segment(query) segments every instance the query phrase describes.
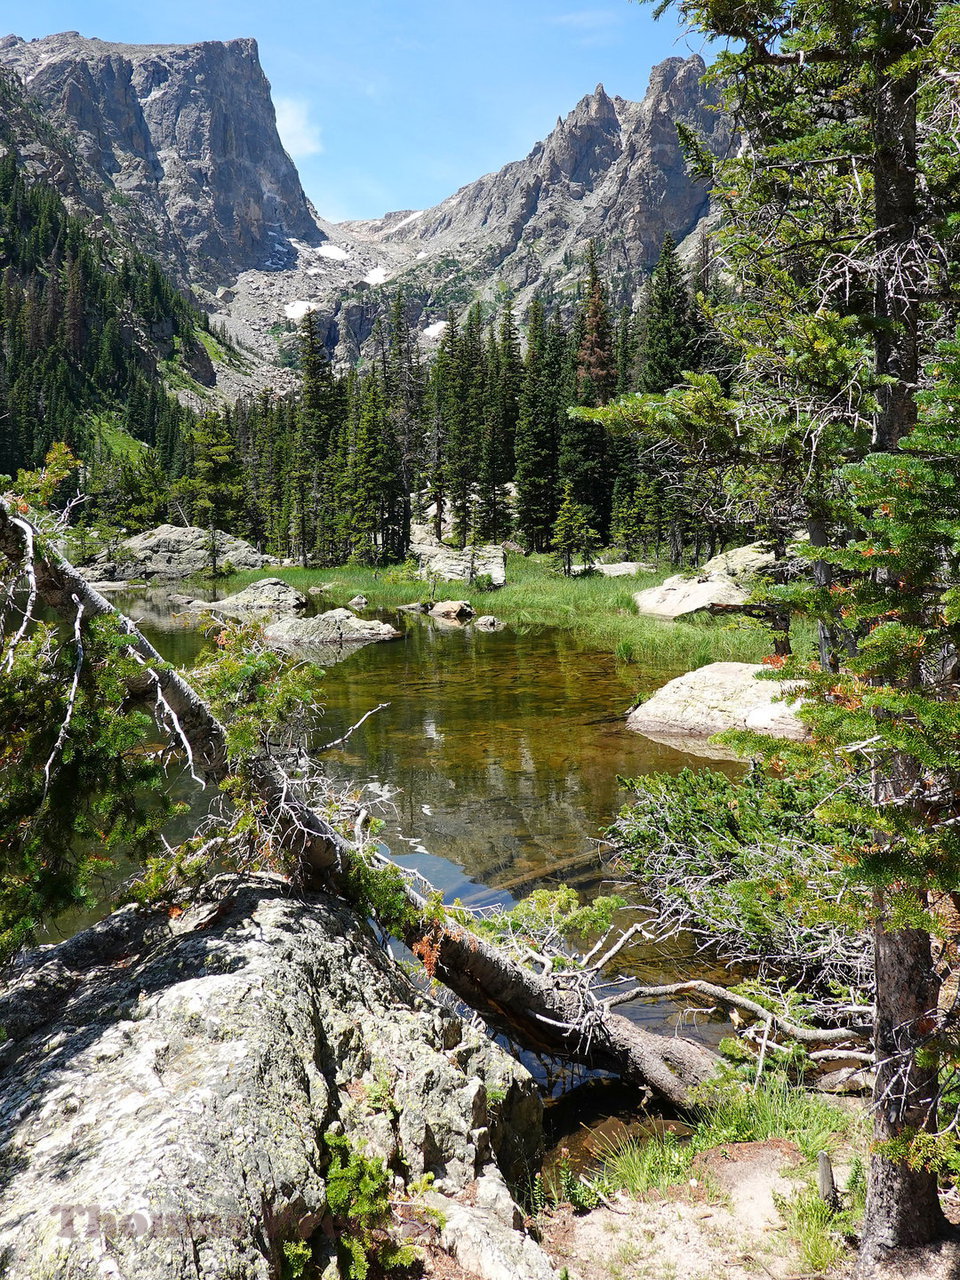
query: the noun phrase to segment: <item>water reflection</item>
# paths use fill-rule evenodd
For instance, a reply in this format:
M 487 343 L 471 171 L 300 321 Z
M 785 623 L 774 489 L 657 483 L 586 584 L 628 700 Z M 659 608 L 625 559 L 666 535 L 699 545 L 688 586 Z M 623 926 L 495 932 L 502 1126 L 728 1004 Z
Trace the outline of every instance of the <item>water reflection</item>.
M 417 867 L 449 900 L 458 896 L 473 907 L 510 902 L 541 884 L 568 882 L 591 894 L 601 886 L 603 875 L 597 840 L 626 798 L 616 778 L 704 765 L 704 761 L 626 730 L 623 716 L 638 688 L 653 688 L 668 677 L 619 666 L 611 655 L 585 651 L 568 631 L 550 628 L 524 634 L 433 626 L 429 618 L 401 613 L 379 615 L 405 632 L 403 640 L 368 645 L 326 671 L 323 715 L 313 739 L 314 750 L 338 739 L 381 701 L 391 704 L 364 722 L 344 745 L 323 755 L 326 773 L 352 788 L 365 787 L 365 803 L 381 798 L 382 838 L 399 862 Z M 162 592 L 118 596 L 117 605 L 131 615 L 167 659 L 189 665 L 210 639 L 174 615 L 176 608 Z M 693 954 L 690 938 L 679 938 L 668 951 L 641 947 L 623 958 L 624 966 L 646 983 L 675 980 L 679 970 L 710 976 L 707 957 Z M 622 1013 L 655 1029 L 681 1016 L 673 1003 L 644 1001 L 622 1007 Z M 724 1022 L 685 1028 L 702 1040 L 716 1041 Z M 737 774 L 742 766 L 715 760 L 710 766 Z M 311 605 L 318 611 L 330 606 L 319 599 Z
M 369 778 L 391 789 L 393 810 L 387 812 L 386 842 L 396 849 L 402 837 L 447 860 L 476 884 L 525 892 L 538 881 L 555 877 L 590 885 L 600 877 L 594 842 L 624 800 L 616 775 L 632 776 L 657 770 L 674 772 L 695 759 L 626 730 L 623 717 L 637 686 L 637 668 L 618 668 L 612 656 L 585 651 L 568 632 L 552 629 L 526 634 L 435 630 L 425 618 L 412 625 L 403 642 L 368 647 L 328 672 L 325 684 L 326 711 L 320 743 L 337 738 L 381 700 L 391 705 L 364 723 L 343 748 L 326 756 L 328 772 L 354 784 Z

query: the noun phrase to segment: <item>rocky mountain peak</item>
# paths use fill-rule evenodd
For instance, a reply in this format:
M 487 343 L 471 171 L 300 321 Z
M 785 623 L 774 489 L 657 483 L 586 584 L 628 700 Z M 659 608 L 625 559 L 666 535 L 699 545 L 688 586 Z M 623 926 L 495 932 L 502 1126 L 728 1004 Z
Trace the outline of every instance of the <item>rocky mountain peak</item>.
M 295 170 L 279 139 L 269 85 L 260 65 L 256 40 L 249 38 L 191 44 L 128 45 L 65 32 L 29 42 L 13 35 L 0 40 L 0 65 L 18 76 L 34 100 L 72 136 L 81 159 L 108 189 L 116 220 L 123 222 L 123 210 L 132 208 L 152 234 L 143 247 L 159 256 L 181 279 L 216 286 L 251 268 L 281 270 L 296 256 L 292 239 L 315 245 L 324 239 Z
M 589 184 L 594 176 L 605 171 L 620 152 L 621 125 L 614 102 L 605 92 L 603 85 L 599 84 L 594 93 L 585 96 L 567 116 L 559 121 L 557 126 L 545 143 L 541 144 L 550 180 L 564 178 L 572 182 Z M 530 158 L 537 154 L 536 148 Z
M 733 127 L 717 106 L 717 91 L 701 83 L 706 68 L 701 58 L 668 58 L 653 68 L 648 89 L 640 103 L 609 95 L 602 84 L 583 98 L 526 157 L 461 189 L 431 210 L 364 223 L 344 224 L 336 230 L 382 253 L 386 278 L 407 284 L 412 295 L 428 298 L 427 329 L 442 317 L 441 307 L 465 303 L 478 294 L 495 301 L 507 288 L 521 309 L 536 290 L 564 298 L 574 296 L 582 276 L 586 243 L 594 239 L 604 274 L 614 282 L 615 302 L 632 302 L 655 262 L 667 232 L 681 242 L 708 212 L 709 194 L 705 184 L 688 174 L 676 127 L 681 122 L 697 130 L 718 155 L 730 145 Z M 374 315 L 373 305 L 364 306 L 363 315 Z

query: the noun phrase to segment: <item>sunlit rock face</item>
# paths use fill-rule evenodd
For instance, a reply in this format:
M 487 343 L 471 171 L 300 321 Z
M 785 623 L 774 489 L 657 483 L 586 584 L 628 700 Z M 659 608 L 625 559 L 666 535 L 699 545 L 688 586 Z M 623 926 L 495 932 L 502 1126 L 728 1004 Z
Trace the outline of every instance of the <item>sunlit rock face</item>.
M 122 221 L 127 209 L 138 215 L 140 239 L 148 227 L 152 243 L 143 244 L 189 279 L 218 285 L 248 269 L 281 269 L 295 259 L 292 237 L 316 244 L 324 239 L 301 187 L 296 168 L 281 146 L 268 82 L 260 66 L 256 41 L 249 39 L 182 45 L 133 45 L 112 43 L 67 32 L 28 42 L 11 35 L 0 42 L 0 65 L 15 73 L 53 121 L 67 132 L 84 162 L 111 192 L 107 210 Z
M 594 239 L 603 274 L 623 301 L 629 299 L 646 278 L 668 233 L 679 242 L 691 234 L 709 211 L 707 184 L 688 174 L 677 130 L 678 122 L 695 130 L 715 154 L 724 154 L 734 142 L 730 119 L 717 110 L 717 91 L 700 83 L 706 66 L 696 57 L 667 59 L 652 69 L 648 90 L 641 103 L 609 96 L 602 85 L 585 97 L 525 158 L 471 183 L 430 210 L 389 214 L 376 221 L 338 224 L 337 232 L 380 247 L 386 256 L 402 252 L 406 263 L 394 272 L 429 304 L 466 302 L 475 294 L 495 296 L 506 284 L 522 306 L 537 289 L 563 297 L 582 279 L 585 246 Z M 355 334 L 360 319 L 354 310 L 344 309 L 344 328 Z
M 374 220 L 331 223 L 314 211 L 278 135 L 270 92 L 253 39 L 183 45 L 117 45 L 67 32 L 28 42 L 13 35 L 0 39 L 0 70 L 14 77 L 28 113 L 8 133 L 58 189 L 119 237 L 154 257 L 202 302 L 252 357 L 244 371 L 221 364 L 215 383 L 226 399 L 245 391 L 293 386 L 281 349 L 285 333 L 312 311 L 318 313 L 329 352 L 349 362 L 365 351 L 399 287 L 406 289 L 406 314 L 428 353 L 441 340 L 448 316 L 480 298 L 494 314 L 509 300 L 520 318 L 535 294 L 570 311 L 582 289 L 587 245 L 593 242 L 613 306 L 635 305 L 668 232 L 692 262 L 710 207 L 707 185 L 688 173 L 676 125 L 694 130 L 713 154 L 724 155 L 736 142 L 730 119 L 717 109 L 717 90 L 701 83 L 705 67 L 700 57 L 669 58 L 652 69 L 648 89 L 640 103 L 609 95 L 599 84 L 525 157 L 471 183 L 430 209 L 394 211 Z M 57 128 L 36 131 L 28 118 L 31 103 L 39 120 Z M 9 113 L 1 79 L 0 108 Z

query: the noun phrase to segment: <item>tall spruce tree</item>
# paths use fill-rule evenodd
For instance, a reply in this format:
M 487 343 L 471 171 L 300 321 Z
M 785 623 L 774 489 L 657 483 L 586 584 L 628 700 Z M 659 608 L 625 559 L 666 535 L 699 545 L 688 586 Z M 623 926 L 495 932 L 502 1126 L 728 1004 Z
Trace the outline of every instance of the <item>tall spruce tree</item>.
M 541 552 L 548 549 L 558 509 L 559 372 L 551 351 L 544 306 L 538 297 L 531 304 L 528 320 L 527 344 L 520 398 L 516 443 L 516 521 L 522 537 L 531 551 Z
M 595 242 L 590 240 L 587 255 L 587 273 L 586 296 L 582 308 L 582 332 L 577 351 L 577 403 L 589 406 L 605 405 L 616 392 L 618 376 L 612 324 L 605 289 L 599 273 Z
M 934 300 L 952 292 L 957 158 L 942 146 L 942 131 L 954 117 L 960 26 L 955 8 L 930 2 L 891 6 L 778 3 L 729 5 L 720 0 L 684 0 L 680 9 L 703 32 L 728 43 L 714 71 L 751 143 L 744 155 L 717 163 L 704 154 L 729 229 L 722 233 L 724 258 L 740 296 L 718 319 L 740 362 L 730 398 L 715 379 L 698 377 L 659 411 L 692 446 L 732 460 L 736 502 L 761 492 L 786 524 L 806 515 L 811 581 L 782 597 L 820 620 L 820 674 L 810 676 L 819 741 L 869 780 L 861 811 L 873 838 L 850 856 L 871 887 L 875 959 L 877 1078 L 875 1129 L 860 1266 L 866 1276 L 894 1249 L 930 1242 L 944 1230 L 934 1163 L 926 1157 L 938 1120 L 940 1066 L 955 1061 L 952 1016 L 940 1009 L 930 933 L 936 893 L 960 888 L 951 836 L 960 811 L 953 771 L 959 737 L 950 712 L 957 695 L 956 681 L 935 653 L 954 654 L 950 576 L 956 533 L 918 422 L 921 352 L 929 350 L 941 322 Z M 957 460 L 949 442 L 934 456 L 953 486 Z
M 641 324 L 642 338 L 637 355 L 638 372 L 637 391 L 659 393 L 680 383 L 684 372 L 698 368 L 698 347 L 702 326 L 698 321 L 695 306 L 683 267 L 678 256 L 674 240 L 668 233 L 664 239 L 658 261 L 652 273 L 646 293 Z
M 586 294 L 568 342 L 573 361 L 573 395 L 568 403 L 590 406 L 604 406 L 615 392 L 617 377 L 612 330 L 603 286 L 599 274 L 595 246 L 592 240 L 588 248 Z M 559 480 L 564 492 L 569 488 L 573 501 L 586 508 L 590 524 L 605 542 L 609 534 L 613 480 L 606 427 L 600 419 L 567 416 L 561 426 L 558 459 Z

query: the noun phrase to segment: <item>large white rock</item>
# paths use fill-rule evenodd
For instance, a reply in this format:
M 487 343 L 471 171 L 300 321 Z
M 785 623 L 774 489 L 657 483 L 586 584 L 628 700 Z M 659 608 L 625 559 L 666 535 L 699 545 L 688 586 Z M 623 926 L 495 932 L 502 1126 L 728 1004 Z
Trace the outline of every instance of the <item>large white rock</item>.
M 471 583 L 479 576 L 489 576 L 494 586 L 499 587 L 504 585 L 506 580 L 506 556 L 502 547 L 496 545 L 470 546 L 461 551 L 433 541 L 412 544 L 411 550 L 419 557 L 420 565 L 418 576 L 425 580 L 457 581 Z
M 775 554 L 762 541 L 726 551 L 708 560 L 694 575 L 674 575 L 660 585 L 635 594 L 634 598 L 638 611 L 642 614 L 671 620 L 713 605 L 742 606 L 749 596 L 752 577 L 770 568 L 776 562 Z
M 742 606 L 750 594 L 727 574 L 710 572 L 693 577 L 678 575 L 666 579 L 661 585 L 635 593 L 634 600 L 638 611 L 642 614 L 669 620 L 704 609 L 712 605 L 725 605 Z
M 185 611 L 196 613 L 213 613 L 245 619 L 272 617 L 303 612 L 307 605 L 307 597 L 293 586 L 278 578 L 266 578 L 251 584 L 242 590 L 218 601 L 192 600 L 181 608 Z
M 369 1156 L 401 1162 L 411 1180 L 432 1172 L 450 1197 L 489 1181 L 520 1180 L 538 1151 L 543 1103 L 528 1072 L 488 1038 L 422 992 L 376 942 L 355 912 L 335 897 L 291 892 L 278 878 L 233 876 L 183 913 L 129 906 L 67 942 L 21 954 L 0 983 L 0 1021 L 7 1033 L 0 1050 L 0 1255 L 6 1280 L 271 1280 L 279 1275 L 284 1242 L 310 1236 L 328 1214 L 323 1173 L 330 1156 L 322 1135 L 338 1131 Z M 530 1249 L 491 1216 L 500 1252 L 525 1258 Z M 373 1106 L 384 1079 L 389 1083 L 389 1105 Z M 543 1266 L 511 1275 L 544 1277 Z
M 627 727 L 659 740 L 704 739 L 728 729 L 743 729 L 767 735 L 800 741 L 808 737 L 808 731 L 795 712 L 796 701 L 775 701 L 796 686 L 785 682 L 756 679 L 757 673 L 765 670 L 761 664 L 718 662 L 696 669 L 669 682 L 627 716 Z
M 776 560 L 775 554 L 764 541 L 722 552 L 706 562 L 701 568 L 700 574 L 723 573 L 735 579 L 739 579 L 760 573 L 772 566 Z

